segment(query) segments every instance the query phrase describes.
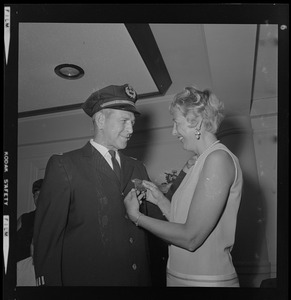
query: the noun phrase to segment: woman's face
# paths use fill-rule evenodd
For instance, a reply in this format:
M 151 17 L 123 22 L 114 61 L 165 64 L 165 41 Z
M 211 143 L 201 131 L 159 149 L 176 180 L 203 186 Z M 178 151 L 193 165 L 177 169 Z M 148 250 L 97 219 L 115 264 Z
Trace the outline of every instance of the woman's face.
M 194 128 L 189 126 L 191 125 L 187 120 L 182 114 L 180 110 L 178 108 L 174 108 L 173 111 L 173 127 L 172 134 L 178 138 L 183 145 L 183 149 L 193 151 L 194 149 L 195 137 L 194 132 Z

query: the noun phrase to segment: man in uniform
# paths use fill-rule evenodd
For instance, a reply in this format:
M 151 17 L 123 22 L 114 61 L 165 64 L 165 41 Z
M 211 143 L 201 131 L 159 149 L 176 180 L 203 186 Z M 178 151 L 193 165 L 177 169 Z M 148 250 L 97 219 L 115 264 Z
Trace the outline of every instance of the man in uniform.
M 137 110 L 135 104 L 137 96 L 133 88 L 126 84 L 121 86 L 111 85 L 92 93 L 82 106 L 86 114 L 92 118 L 94 126 L 94 136 L 84 147 L 59 155 L 52 155 L 47 164 L 44 180 L 35 219 L 34 234 L 34 260 L 37 285 L 58 286 L 147 286 L 151 285 L 149 255 L 146 232 L 133 224 L 127 217 L 123 202 L 124 197 L 134 186 L 132 179 L 149 179 L 146 169 L 142 162 L 124 155 L 119 150 L 126 148 L 128 141 L 132 135 L 135 116 L 140 114 Z M 147 213 L 147 205 L 146 200 L 140 208 L 143 213 Z

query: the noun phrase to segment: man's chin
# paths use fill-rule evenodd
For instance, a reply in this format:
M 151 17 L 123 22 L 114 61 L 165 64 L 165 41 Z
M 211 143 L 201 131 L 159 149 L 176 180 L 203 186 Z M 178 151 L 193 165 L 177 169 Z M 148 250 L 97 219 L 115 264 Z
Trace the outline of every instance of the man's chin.
M 127 146 L 127 141 L 125 142 L 119 143 L 118 147 L 119 145 L 119 149 L 125 149 Z

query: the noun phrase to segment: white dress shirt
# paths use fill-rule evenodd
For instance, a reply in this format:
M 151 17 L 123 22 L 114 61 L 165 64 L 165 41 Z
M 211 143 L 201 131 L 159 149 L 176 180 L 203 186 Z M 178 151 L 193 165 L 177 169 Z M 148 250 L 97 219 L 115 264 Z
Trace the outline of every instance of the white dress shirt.
M 90 142 L 93 147 L 98 151 L 100 152 L 100 153 L 105 159 L 111 167 L 113 170 L 113 167 L 110 152 L 109 154 L 109 149 L 108 149 L 104 146 L 95 142 L 93 139 L 90 139 Z M 120 166 L 120 157 L 118 151 L 114 151 L 116 152 L 116 158 Z

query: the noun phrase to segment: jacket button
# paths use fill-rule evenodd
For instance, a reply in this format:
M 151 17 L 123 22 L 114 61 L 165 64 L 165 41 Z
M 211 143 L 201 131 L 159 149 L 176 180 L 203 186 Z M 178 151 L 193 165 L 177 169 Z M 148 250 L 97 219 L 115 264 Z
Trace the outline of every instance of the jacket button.
M 134 241 L 132 237 L 130 237 L 129 241 L 132 245 Z
M 135 263 L 132 265 L 132 269 L 135 270 L 137 269 L 137 265 Z

